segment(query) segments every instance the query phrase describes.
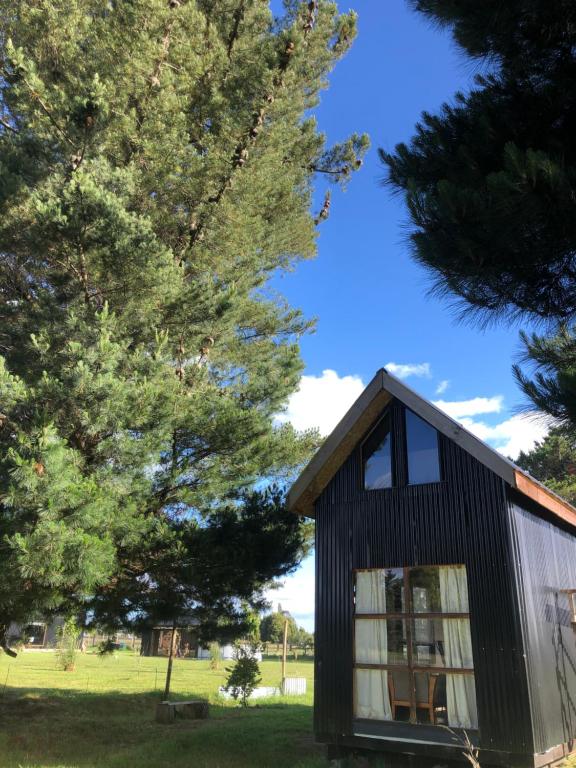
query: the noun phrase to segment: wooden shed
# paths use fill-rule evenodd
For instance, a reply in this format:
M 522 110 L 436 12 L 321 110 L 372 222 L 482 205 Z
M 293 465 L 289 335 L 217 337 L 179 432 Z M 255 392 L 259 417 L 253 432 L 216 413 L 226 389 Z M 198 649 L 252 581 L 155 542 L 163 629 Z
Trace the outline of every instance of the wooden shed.
M 331 434 L 291 489 L 288 503 L 295 512 L 316 519 L 316 583 L 315 734 L 334 756 L 352 749 L 365 749 L 462 760 L 462 739 L 466 733 L 479 748 L 482 765 L 541 767 L 549 765 L 570 752 L 576 732 L 576 641 L 572 590 L 576 592 L 576 510 L 382 368 Z

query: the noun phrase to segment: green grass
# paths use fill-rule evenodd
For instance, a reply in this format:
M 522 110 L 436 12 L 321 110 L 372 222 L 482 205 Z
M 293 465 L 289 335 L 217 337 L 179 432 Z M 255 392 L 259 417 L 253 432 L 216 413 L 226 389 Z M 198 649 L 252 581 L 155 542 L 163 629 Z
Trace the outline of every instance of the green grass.
M 310 660 L 289 661 L 288 675 L 307 677 L 308 691 L 305 697 L 262 700 L 246 709 L 218 699 L 217 689 L 225 680 L 227 662 L 222 662 L 220 670 L 210 670 L 208 661 L 175 659 L 172 688 L 174 698 L 208 698 L 211 703 L 211 718 L 206 721 L 178 721 L 172 725 L 161 725 L 154 722 L 154 709 L 163 689 L 166 660 L 161 658 L 144 658 L 126 652 L 103 658 L 90 654 L 79 654 L 75 672 L 59 672 L 53 652 L 24 652 L 15 661 L 4 655 L 0 658 L 0 768 L 162 768 L 319 768 L 326 765 L 312 738 L 312 702 L 313 666 Z M 266 660 L 260 666 L 264 685 L 278 685 L 281 677 L 280 661 Z

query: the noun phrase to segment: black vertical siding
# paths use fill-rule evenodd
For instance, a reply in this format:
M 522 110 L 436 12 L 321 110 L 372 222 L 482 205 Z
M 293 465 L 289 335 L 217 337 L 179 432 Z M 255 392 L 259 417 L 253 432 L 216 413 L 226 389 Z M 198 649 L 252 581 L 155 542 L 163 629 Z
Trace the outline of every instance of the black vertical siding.
M 353 569 L 463 563 L 467 566 L 481 747 L 532 755 L 533 747 L 526 676 L 512 562 L 512 546 L 507 511 L 505 482 L 449 440 L 439 436 L 443 482 L 376 491 L 364 491 L 361 486 L 361 460 L 359 447 L 346 461 L 316 502 L 317 550 L 316 684 L 315 719 L 316 732 L 323 741 L 352 735 L 352 583 Z
M 576 537 L 535 513 L 540 510 L 518 494 L 510 492 L 510 508 L 516 552 L 516 571 L 520 596 L 521 615 L 528 665 L 528 676 L 536 751 L 544 751 L 558 744 L 568 742 L 576 736 L 576 645 L 567 596 L 560 593 L 561 589 L 576 588 Z

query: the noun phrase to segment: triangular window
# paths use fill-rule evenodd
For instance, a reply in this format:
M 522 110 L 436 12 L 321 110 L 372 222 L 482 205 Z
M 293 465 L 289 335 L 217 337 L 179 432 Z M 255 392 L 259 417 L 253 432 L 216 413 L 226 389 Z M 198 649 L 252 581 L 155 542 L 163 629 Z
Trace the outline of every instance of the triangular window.
M 362 457 L 364 480 L 364 488 L 368 490 L 376 489 L 391 488 L 393 484 L 392 457 L 392 445 L 390 415 L 386 413 L 367 438 L 362 448 Z

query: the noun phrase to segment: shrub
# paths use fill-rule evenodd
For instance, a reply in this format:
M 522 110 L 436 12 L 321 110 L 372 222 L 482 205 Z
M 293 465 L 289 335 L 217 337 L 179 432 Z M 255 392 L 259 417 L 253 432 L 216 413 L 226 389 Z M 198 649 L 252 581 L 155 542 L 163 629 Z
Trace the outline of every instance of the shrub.
M 74 618 L 68 618 L 58 630 L 57 648 L 56 655 L 57 663 L 60 669 L 64 671 L 73 671 L 74 669 L 76 656 L 78 648 L 78 642 L 80 634 L 80 628 Z
M 261 681 L 259 666 L 257 661 L 250 652 L 240 647 L 238 653 L 238 657 L 233 667 L 227 667 L 226 671 L 230 673 L 227 679 L 225 689 L 231 693 L 232 697 L 236 700 L 240 699 L 243 706 L 248 706 L 248 698 L 252 693 Z
M 220 664 L 222 657 L 221 649 L 218 642 L 212 642 L 209 647 L 210 659 L 210 669 L 214 670 L 218 670 L 220 668 Z

